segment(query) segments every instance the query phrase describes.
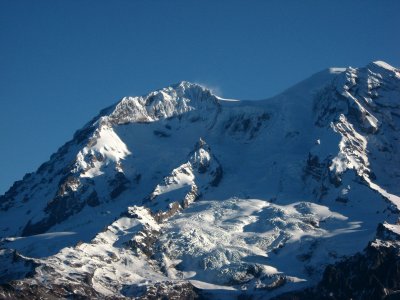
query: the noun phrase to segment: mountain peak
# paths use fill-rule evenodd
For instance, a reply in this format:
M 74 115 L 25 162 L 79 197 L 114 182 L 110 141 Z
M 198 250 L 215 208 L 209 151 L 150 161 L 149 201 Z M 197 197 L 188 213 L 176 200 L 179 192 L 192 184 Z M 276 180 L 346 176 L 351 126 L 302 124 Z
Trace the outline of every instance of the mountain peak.
M 399 69 L 398 69 L 383 61 L 373 61 L 367 65 L 367 68 L 371 70 L 372 71 L 383 72 L 381 71 L 399 72 Z
M 26 176 L 0 198 L 0 298 L 105 298 L 110 297 L 125 298 L 173 298 L 172 289 L 182 299 L 191 298 L 180 291 L 180 283 L 194 295 L 230 299 L 239 297 L 270 298 L 298 289 L 311 288 L 321 280 L 326 266 L 363 250 L 373 237 L 377 224 L 381 223 L 375 245 L 388 245 L 400 250 L 398 220 L 400 208 L 399 166 L 400 162 L 400 78 L 398 70 L 383 62 L 375 62 L 361 68 L 334 68 L 319 72 L 281 94 L 266 100 L 229 103 L 199 84 L 183 81 L 141 96 L 125 98 L 101 112 L 34 173 Z M 343 274 L 357 274 L 366 269 L 351 263 Z M 400 274 L 377 282 L 387 290 L 386 282 L 399 282 Z M 398 261 L 385 254 L 382 270 Z M 339 271 L 332 278 L 344 278 Z M 368 293 L 366 298 L 377 298 Z
M 169 85 L 171 86 L 171 87 L 176 89 L 181 88 L 186 88 L 184 89 L 191 88 L 201 88 L 205 90 L 208 90 L 205 87 L 197 83 L 190 82 L 188 81 L 183 80 L 177 83 Z
M 209 90 L 197 84 L 183 81 L 162 89 L 154 91 L 146 95 L 138 97 L 125 97 L 116 105 L 114 110 L 108 117 L 112 123 L 119 124 L 137 122 L 151 122 L 184 114 L 193 110 L 214 110 L 218 105 L 218 98 L 212 94 Z

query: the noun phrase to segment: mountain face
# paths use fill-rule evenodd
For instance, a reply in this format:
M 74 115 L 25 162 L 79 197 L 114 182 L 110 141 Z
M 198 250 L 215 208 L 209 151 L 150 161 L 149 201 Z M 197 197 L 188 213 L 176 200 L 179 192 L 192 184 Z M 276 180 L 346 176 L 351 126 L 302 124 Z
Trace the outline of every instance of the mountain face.
M 321 295 L 335 299 L 353 298 L 357 299 L 395 297 L 399 292 L 399 248 L 400 167 L 400 71 L 383 62 L 374 62 L 363 68 L 334 68 L 320 72 L 275 97 L 259 101 L 240 101 L 220 98 L 197 84 L 182 82 L 140 97 L 127 97 L 102 111 L 79 131 L 34 173 L 27 174 L 0 197 L 0 298 L 87 298 L 192 299 L 201 298 L 236 299 L 242 297 L 257 299 L 316 299 Z

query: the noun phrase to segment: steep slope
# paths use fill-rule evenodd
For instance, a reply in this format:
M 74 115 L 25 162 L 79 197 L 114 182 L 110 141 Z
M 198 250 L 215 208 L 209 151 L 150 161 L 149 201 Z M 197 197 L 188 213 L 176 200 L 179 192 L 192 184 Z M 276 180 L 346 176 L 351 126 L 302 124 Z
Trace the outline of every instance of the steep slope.
M 400 287 L 399 284 L 400 257 L 399 248 L 400 230 L 399 225 L 390 225 L 386 223 L 378 225 L 376 238 L 368 244 L 364 251 L 335 264 L 328 266 L 325 271 L 322 280 L 317 286 L 301 291 L 288 293 L 277 297 L 276 299 L 337 299 L 398 299 Z
M 3 236 L 12 235 L 29 235 L 42 233 L 47 231 L 53 226 L 61 223 L 68 218 L 81 212 L 89 207 L 93 207 L 92 211 L 97 211 L 96 207 L 105 207 L 117 198 L 123 201 L 120 196 L 126 189 L 135 187 L 141 180 L 141 174 L 139 170 L 147 163 L 146 159 L 135 159 L 136 153 L 131 153 L 124 141 L 125 135 L 133 143 L 147 142 L 141 135 L 149 134 L 149 138 L 155 141 L 168 129 L 158 126 L 146 126 L 144 132 L 139 133 L 144 127 L 140 125 L 155 123 L 158 119 L 167 120 L 174 117 L 180 118 L 184 115 L 186 122 L 180 119 L 178 124 L 196 121 L 204 115 L 212 124 L 214 115 L 218 112 L 219 105 L 216 98 L 199 86 L 184 82 L 179 85 L 151 93 L 144 97 L 130 97 L 122 99 L 119 103 L 103 111 L 82 129 L 76 133 L 73 140 L 67 143 L 47 162 L 41 166 L 35 174 L 27 174 L 22 181 L 16 182 L 13 186 L 1 199 L 1 210 L 6 212 L 0 226 Z M 167 161 L 162 165 L 153 166 L 157 171 L 164 174 L 179 162 L 179 158 Z M 105 218 L 104 223 L 95 224 L 97 232 L 115 216 L 110 218 Z M 141 188 L 141 195 L 136 198 L 139 203 L 148 190 Z M 140 127 L 137 132 L 132 128 L 124 128 L 126 123 Z M 126 168 L 122 166 L 124 159 L 130 155 L 130 160 Z M 129 200 L 125 200 L 118 212 L 124 211 Z M 7 216 L 13 218 L 13 222 L 6 220 Z M 155 180 L 149 180 L 152 187 Z M 161 159 L 161 155 L 153 153 L 157 157 Z M 15 218 L 16 214 L 22 217 Z M 152 147 L 158 148 L 157 144 Z
M 0 291 L 3 298 L 41 296 L 68 297 L 72 295 L 87 297 L 141 297 L 182 295 L 233 298 L 242 295 L 265 298 L 315 285 L 322 277 L 325 267 L 361 250 L 374 238 L 376 226 L 384 221 L 392 223 L 398 218 L 399 206 L 400 72 L 383 62 L 374 62 L 363 68 L 331 69 L 318 73 L 274 98 L 260 101 L 228 101 L 218 97 L 199 85 L 183 82 L 140 97 L 127 97 L 101 112 L 34 173 L 15 183 L 0 199 L 1 269 L 3 273 L 0 283 L 8 283 Z

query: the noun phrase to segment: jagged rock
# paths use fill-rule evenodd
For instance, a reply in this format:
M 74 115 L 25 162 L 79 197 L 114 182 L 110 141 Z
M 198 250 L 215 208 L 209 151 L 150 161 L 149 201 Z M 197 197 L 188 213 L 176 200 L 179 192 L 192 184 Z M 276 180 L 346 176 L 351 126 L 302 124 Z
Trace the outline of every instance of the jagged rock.
M 211 152 L 211 148 L 201 137 L 194 147 L 194 149 L 189 155 L 189 159 L 188 161 L 172 171 L 170 175 L 164 178 L 163 182 L 157 186 L 148 199 L 154 203 L 155 209 L 160 209 L 164 210 L 167 206 L 173 203 L 177 203 L 184 208 L 186 208 L 200 197 L 203 191 L 205 191 L 209 186 L 216 187 L 222 179 L 223 172 L 222 167 L 217 159 Z M 171 214 L 171 209 L 168 209 L 169 215 Z M 162 203 L 166 197 L 166 199 L 164 204 L 159 204 Z
M 115 176 L 110 182 L 111 191 L 110 194 L 111 199 L 115 199 L 117 197 L 128 188 L 129 181 L 124 174 L 125 173 L 119 172 L 118 171 L 115 175 Z

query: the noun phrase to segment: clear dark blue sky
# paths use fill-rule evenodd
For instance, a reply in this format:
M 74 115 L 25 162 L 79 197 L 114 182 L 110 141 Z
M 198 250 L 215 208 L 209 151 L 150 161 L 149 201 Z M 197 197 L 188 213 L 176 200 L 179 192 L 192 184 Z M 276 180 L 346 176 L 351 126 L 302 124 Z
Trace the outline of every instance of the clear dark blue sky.
M 104 107 L 109 105 L 126 95 L 139 95 L 182 80 L 199 82 L 214 88 L 218 94 L 228 98 L 251 99 L 267 98 L 312 74 L 330 66 L 363 66 L 374 60 L 384 60 L 395 66 L 400 66 L 400 43 L 399 22 L 400 0 L 358 1 L 255 1 L 211 0 L 207 1 L 125 0 L 108 1 L 94 0 L 40 0 L 36 1 L 0 0 L 0 127 L 1 131 L 0 158 L 0 193 L 4 192 L 14 181 L 21 178 L 27 172 L 33 171 L 64 143 L 71 138 L 73 133 Z

